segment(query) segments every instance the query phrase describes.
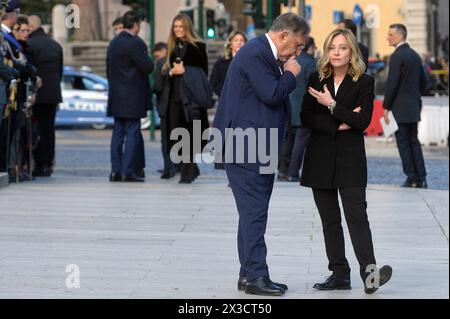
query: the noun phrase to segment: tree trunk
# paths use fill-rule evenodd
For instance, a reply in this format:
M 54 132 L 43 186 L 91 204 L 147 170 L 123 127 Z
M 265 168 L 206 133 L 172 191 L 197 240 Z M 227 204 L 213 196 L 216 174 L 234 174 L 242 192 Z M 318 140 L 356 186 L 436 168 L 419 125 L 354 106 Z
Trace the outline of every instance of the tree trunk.
M 80 28 L 75 30 L 75 40 L 80 41 L 96 41 L 101 40 L 101 36 L 102 32 L 101 25 L 100 9 L 98 0 L 73 0 L 73 4 L 78 5 L 80 9 Z

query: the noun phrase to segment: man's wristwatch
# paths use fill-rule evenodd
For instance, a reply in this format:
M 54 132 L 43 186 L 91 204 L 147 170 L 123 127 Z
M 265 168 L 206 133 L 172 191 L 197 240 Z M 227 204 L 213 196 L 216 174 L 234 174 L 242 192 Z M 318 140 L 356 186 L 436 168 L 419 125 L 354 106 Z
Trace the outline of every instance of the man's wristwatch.
M 337 104 L 338 103 L 334 100 L 333 100 L 328 107 L 331 113 L 333 114 L 335 108 Z

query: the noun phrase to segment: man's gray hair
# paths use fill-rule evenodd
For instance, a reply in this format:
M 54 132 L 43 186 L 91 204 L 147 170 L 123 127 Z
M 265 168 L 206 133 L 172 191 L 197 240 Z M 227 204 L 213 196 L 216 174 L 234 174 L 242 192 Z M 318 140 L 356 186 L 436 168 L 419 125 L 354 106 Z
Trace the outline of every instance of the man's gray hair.
M 308 36 L 311 29 L 307 21 L 301 16 L 294 13 L 285 13 L 276 18 L 270 30 L 270 31 L 275 32 L 290 31 L 296 34 L 300 34 L 303 36 Z

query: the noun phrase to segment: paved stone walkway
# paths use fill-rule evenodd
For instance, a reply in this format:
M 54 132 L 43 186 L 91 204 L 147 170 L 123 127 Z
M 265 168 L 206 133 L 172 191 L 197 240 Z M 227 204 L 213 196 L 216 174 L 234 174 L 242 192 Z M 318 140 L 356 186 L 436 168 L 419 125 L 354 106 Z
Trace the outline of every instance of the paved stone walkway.
M 237 215 L 233 198 L 225 178 L 218 176 L 203 176 L 192 186 L 178 185 L 176 180 L 164 182 L 152 175 L 143 185 L 111 184 L 98 177 L 71 177 L 56 174 L 52 179 L 40 179 L 36 182 L 0 188 L 0 298 L 244 298 L 250 297 L 236 291 L 238 264 L 236 248 L 236 235 Z M 389 186 L 370 186 L 368 192 L 369 212 L 378 264 L 390 263 L 394 269 L 393 280 L 374 296 L 365 296 L 347 230 L 346 234 L 348 259 L 353 268 L 352 280 L 353 290 L 346 292 L 316 292 L 310 287 L 328 274 L 320 220 L 309 189 L 301 188 L 297 185 L 277 183 L 272 200 L 267 235 L 269 265 L 272 279 L 289 284 L 290 289 L 285 298 L 449 298 L 449 191 L 429 190 L 407 190 Z M 66 288 L 66 266 L 76 264 L 80 271 L 80 288 Z

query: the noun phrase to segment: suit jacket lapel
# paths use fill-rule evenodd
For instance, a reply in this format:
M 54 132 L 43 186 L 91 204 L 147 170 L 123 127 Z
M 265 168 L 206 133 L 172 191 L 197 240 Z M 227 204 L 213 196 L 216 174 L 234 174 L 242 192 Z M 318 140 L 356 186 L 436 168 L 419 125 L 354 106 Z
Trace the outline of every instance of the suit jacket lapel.
M 269 42 L 266 36 L 264 35 L 259 38 L 263 43 L 265 46 L 267 50 L 266 49 L 265 55 L 267 55 L 271 65 L 274 71 L 277 75 L 281 75 L 280 72 L 279 66 L 274 56 Z
M 346 75 L 338 90 L 338 92 L 335 99 L 342 100 L 344 97 L 351 89 L 355 84 L 352 79 L 350 75 Z M 334 88 L 333 91 L 334 93 Z
M 319 89 L 320 92 L 323 92 L 324 90 L 324 85 L 327 85 L 327 87 L 331 94 L 334 100 L 335 98 L 336 100 L 335 92 L 334 79 L 333 75 L 322 81 L 321 82 L 321 86 Z

